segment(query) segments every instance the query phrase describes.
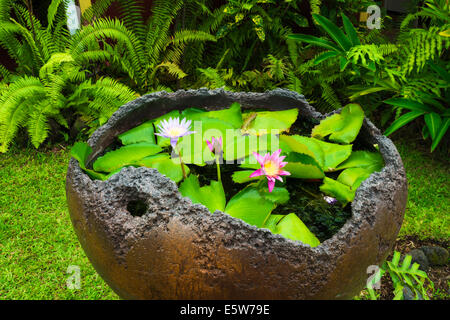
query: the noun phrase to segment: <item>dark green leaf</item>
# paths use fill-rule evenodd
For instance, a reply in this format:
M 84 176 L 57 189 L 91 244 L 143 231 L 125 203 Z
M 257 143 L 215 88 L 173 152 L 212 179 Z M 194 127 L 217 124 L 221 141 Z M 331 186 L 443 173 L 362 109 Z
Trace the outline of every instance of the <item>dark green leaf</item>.
M 340 52 L 334 51 L 328 51 L 315 58 L 314 63 L 316 65 L 317 65 L 324 61 L 333 57 L 335 57 L 341 54 Z
M 360 45 L 361 44 L 356 30 L 352 23 L 344 13 L 341 14 L 345 31 L 350 40 L 352 44 L 352 46 Z
M 397 119 L 388 127 L 384 133 L 384 135 L 388 136 L 397 130 L 418 117 L 426 113 L 425 111 L 412 111 L 403 115 Z
M 316 14 L 312 14 L 313 17 L 320 25 L 329 35 L 344 51 L 348 51 L 352 46 L 352 45 L 351 41 L 347 38 L 343 31 L 328 19 L 320 15 Z
M 450 118 L 446 118 L 441 125 L 439 130 L 434 140 L 433 141 L 431 148 L 431 152 L 433 152 L 446 133 L 449 127 L 450 123 Z
M 288 36 L 288 39 L 292 39 L 298 41 L 306 42 L 315 45 L 334 51 L 343 52 L 343 50 L 330 41 L 319 38 L 314 36 L 301 34 L 292 34 Z
M 393 98 L 389 99 L 384 101 L 384 102 L 391 105 L 400 107 L 414 111 L 427 112 L 433 112 L 434 110 L 428 106 L 416 101 L 402 98 Z
M 442 123 L 441 117 L 436 113 L 432 112 L 432 113 L 425 114 L 424 119 L 429 131 L 432 140 L 436 140 L 435 139 L 438 133 Z

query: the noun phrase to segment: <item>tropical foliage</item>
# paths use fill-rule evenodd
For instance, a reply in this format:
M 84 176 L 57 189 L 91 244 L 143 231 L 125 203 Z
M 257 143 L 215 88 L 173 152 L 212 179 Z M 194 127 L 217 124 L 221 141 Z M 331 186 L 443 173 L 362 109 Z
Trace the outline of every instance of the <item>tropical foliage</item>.
M 140 95 L 159 90 L 171 91 L 182 88 L 224 88 L 235 91 L 264 91 L 281 87 L 296 91 L 304 95 L 314 107 L 323 112 L 329 112 L 357 102 L 389 135 L 412 121 L 423 125 L 422 136 L 431 140 L 431 151 L 435 150 L 446 135 L 449 126 L 448 95 L 449 80 L 448 57 L 450 21 L 448 0 L 429 0 L 392 26 L 398 31 L 394 34 L 385 29 L 368 30 L 358 19 L 368 6 L 381 3 L 374 1 L 324 0 L 287 0 L 283 1 L 259 0 L 228 0 L 218 4 L 212 0 L 153 0 L 149 15 L 143 1 L 115 0 L 98 0 L 82 14 L 81 29 L 71 36 L 66 25 L 66 11 L 68 0 L 52 0 L 44 20 L 34 14 L 31 0 L 0 0 L 0 45 L 14 61 L 15 67 L 0 66 L 0 151 L 5 153 L 15 137 L 28 136 L 33 146 L 38 147 L 47 139 L 72 141 L 88 135 L 105 122 L 118 107 Z M 120 13 L 115 17 L 109 17 L 108 9 L 114 5 Z M 381 25 L 383 29 L 389 24 L 390 17 L 383 16 Z
M 430 300 L 426 289 L 434 290 L 434 283 L 429 278 L 425 272 L 419 269 L 420 265 L 414 262 L 411 266 L 412 256 L 407 254 L 401 262 L 401 254 L 395 250 L 391 261 L 385 261 L 375 274 L 371 278 L 367 284 L 367 288 L 371 300 L 377 300 L 377 294 L 374 288 L 377 283 L 379 283 L 385 274 L 389 274 L 390 277 L 393 283 L 394 292 L 394 296 L 393 300 L 404 300 L 405 290 L 410 290 L 414 296 L 414 300 Z

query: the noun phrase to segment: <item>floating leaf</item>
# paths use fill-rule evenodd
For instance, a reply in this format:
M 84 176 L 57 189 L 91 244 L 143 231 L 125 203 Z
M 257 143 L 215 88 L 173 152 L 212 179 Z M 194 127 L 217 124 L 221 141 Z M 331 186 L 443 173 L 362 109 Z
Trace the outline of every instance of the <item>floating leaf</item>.
M 265 228 L 269 229 L 272 233 L 276 233 L 276 227 L 277 223 L 286 215 L 281 215 L 271 214 L 267 219 L 265 223 L 264 224 L 263 228 Z
M 232 176 L 232 180 L 236 183 L 245 183 L 251 181 L 259 180 L 260 178 L 261 177 L 256 177 L 250 178 L 250 175 L 255 171 L 251 170 L 245 170 L 243 171 L 235 171 Z
M 71 156 L 76 159 L 79 163 L 80 168 L 86 172 L 92 179 L 107 180 L 108 176 L 90 169 L 87 169 L 85 165 L 89 156 L 92 152 L 92 148 L 86 143 L 82 142 L 78 142 L 72 147 L 71 152 Z
M 151 156 L 147 157 L 135 162 L 135 165 L 144 166 L 144 167 L 153 168 L 157 169 L 160 173 L 166 176 L 171 179 L 177 183 L 183 179 L 183 173 L 180 164 L 177 159 L 171 159 L 168 153 L 162 153 Z M 188 166 L 184 165 L 185 171 L 187 176 L 189 174 L 190 170 Z
M 264 153 L 269 152 L 273 153 L 275 151 L 279 149 L 279 138 L 275 135 L 263 135 L 259 136 L 249 135 L 242 135 L 238 134 L 234 136 L 233 141 L 228 141 L 224 142 L 224 159 L 228 161 L 246 158 L 250 156 L 251 158 L 253 152 Z M 250 163 L 255 163 L 255 161 L 251 161 Z
M 318 145 L 313 141 L 305 137 L 297 135 L 287 136 L 289 135 L 280 135 L 280 145 L 283 151 L 286 152 L 294 151 L 294 152 L 303 154 L 308 155 L 314 158 L 316 157 L 316 153 L 319 153 L 319 160 L 323 160 L 323 153 Z M 311 144 L 316 144 L 313 148 L 315 147 L 315 152 L 311 151 Z M 305 144 L 309 141 L 309 145 Z
M 349 104 L 342 109 L 340 114 L 337 113 L 332 115 L 321 121 L 319 125 L 315 126 L 312 131 L 312 137 L 322 139 L 329 135 L 329 140 L 335 142 L 348 144 L 354 141 L 360 131 L 364 118 L 364 113 L 361 107 L 357 104 Z
M 273 233 L 281 235 L 289 239 L 293 240 L 300 241 L 313 247 L 319 246 L 320 242 L 315 236 L 298 217 L 295 213 L 291 213 L 281 218 L 273 229 Z M 277 217 L 270 219 L 271 226 L 278 218 Z
M 281 132 L 288 131 L 289 129 L 296 120 L 298 115 L 298 108 L 293 109 L 278 111 L 270 111 L 254 112 L 248 113 L 243 115 L 245 124 L 249 117 L 254 117 L 243 130 L 243 133 L 256 134 L 256 135 L 271 134 L 272 129 L 278 131 L 274 134 L 278 134 Z
M 154 133 L 153 121 L 148 121 L 144 123 L 124 133 L 123 133 L 118 136 L 123 145 L 128 145 L 143 142 L 154 144 L 156 144 L 156 141 Z
M 227 109 L 219 110 L 215 111 L 201 112 L 192 108 L 188 114 L 186 114 L 187 118 L 194 121 L 200 121 L 207 118 L 219 119 L 220 120 L 226 122 L 230 124 L 237 129 L 242 126 L 243 122 L 240 104 L 235 102 Z
M 330 172 L 335 171 L 337 166 L 347 159 L 351 155 L 352 151 L 352 145 L 342 145 L 331 143 L 326 142 L 312 138 L 311 138 L 314 142 L 318 144 L 322 150 L 324 157 L 324 164 L 322 168 L 325 172 Z
M 242 190 L 230 199 L 225 209 L 225 213 L 226 213 L 233 217 L 241 219 L 249 224 L 254 225 L 261 228 L 275 206 L 275 204 L 271 201 L 264 198 L 254 186 L 248 186 Z
M 285 159 L 284 161 L 288 162 L 283 169 L 291 173 L 290 177 L 294 178 L 309 179 L 321 179 L 325 176 L 323 171 L 317 163 L 312 157 L 299 153 L 291 152 Z
M 264 188 L 259 188 L 259 191 L 262 196 L 266 199 L 272 201 L 273 203 L 280 204 L 284 204 L 288 202 L 290 198 L 289 192 L 286 188 L 282 187 L 274 187 L 272 191 L 273 192 L 269 192 L 267 185 L 264 185 Z
M 367 171 L 371 173 L 376 171 L 380 171 L 384 166 L 384 162 L 383 158 L 379 152 L 359 151 L 354 151 L 346 161 L 339 165 L 336 169 L 337 170 L 356 167 L 359 168 L 363 168 L 367 170 Z
M 355 194 L 355 190 L 352 190 L 349 186 L 327 177 L 325 177 L 323 181 L 323 183 L 320 187 L 320 190 L 326 194 L 335 198 L 344 204 L 346 204 L 349 202 L 353 201 Z
M 133 165 L 136 161 L 148 156 L 153 155 L 162 151 L 161 147 L 157 145 L 148 143 L 139 143 L 121 147 L 116 150 L 108 152 L 104 156 L 100 157 L 94 162 L 93 167 L 95 171 L 108 172 L 112 172 L 124 166 Z
M 350 187 L 351 190 L 356 190 L 364 180 L 366 180 L 371 174 L 371 172 L 363 168 L 348 168 L 341 172 L 337 179 L 337 181 L 342 183 Z
M 225 197 L 225 193 L 223 189 L 222 183 L 217 181 L 211 181 L 209 185 L 201 187 L 200 186 L 197 176 L 192 174 L 180 184 L 179 190 L 181 194 L 185 197 L 189 197 L 193 203 L 198 203 L 202 204 L 207 207 L 210 212 L 213 213 L 217 210 L 224 211 L 226 201 Z

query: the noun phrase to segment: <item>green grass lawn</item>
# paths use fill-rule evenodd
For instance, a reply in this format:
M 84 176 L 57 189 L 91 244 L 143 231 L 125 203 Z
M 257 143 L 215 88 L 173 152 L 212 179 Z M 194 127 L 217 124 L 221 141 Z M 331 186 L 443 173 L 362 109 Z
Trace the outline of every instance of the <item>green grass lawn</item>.
M 73 230 L 68 213 L 65 198 L 65 177 L 69 156 L 67 151 L 49 152 L 28 151 L 14 151 L 0 156 L 0 299 L 119 299 L 97 274 L 84 254 Z M 415 235 L 421 238 L 449 239 L 449 208 L 449 171 L 448 165 L 425 152 L 420 152 L 405 143 L 396 144 L 404 161 L 409 182 L 409 198 L 405 220 L 400 235 Z M 69 275 L 66 270 L 72 265 L 79 266 L 81 273 L 81 290 L 69 290 L 65 284 Z

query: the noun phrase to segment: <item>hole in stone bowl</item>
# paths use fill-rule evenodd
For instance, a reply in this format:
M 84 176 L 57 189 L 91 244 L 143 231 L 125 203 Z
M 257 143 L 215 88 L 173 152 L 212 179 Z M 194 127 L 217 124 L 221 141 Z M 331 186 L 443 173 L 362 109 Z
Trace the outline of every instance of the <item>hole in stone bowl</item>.
M 144 215 L 147 211 L 148 210 L 148 206 L 144 201 L 140 200 L 133 200 L 135 201 L 130 201 L 127 206 L 127 209 L 130 214 L 135 217 L 139 217 Z

